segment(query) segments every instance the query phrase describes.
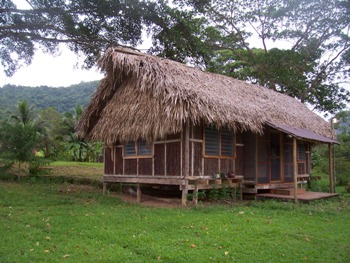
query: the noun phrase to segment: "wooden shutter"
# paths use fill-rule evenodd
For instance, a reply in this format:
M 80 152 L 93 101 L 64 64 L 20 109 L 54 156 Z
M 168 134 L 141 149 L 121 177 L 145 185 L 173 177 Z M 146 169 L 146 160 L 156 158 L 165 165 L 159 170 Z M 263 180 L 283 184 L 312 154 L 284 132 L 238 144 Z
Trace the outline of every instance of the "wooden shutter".
M 147 144 L 148 143 L 144 140 L 139 140 L 138 143 L 138 155 L 152 155 L 152 146 Z
M 210 156 L 218 156 L 219 154 L 219 131 L 214 127 L 205 127 L 205 155 Z
M 233 132 L 227 129 L 224 129 L 224 127 L 221 131 L 221 156 L 234 156 L 234 139 Z
M 135 142 L 128 142 L 124 144 L 124 156 L 136 156 L 136 151 Z

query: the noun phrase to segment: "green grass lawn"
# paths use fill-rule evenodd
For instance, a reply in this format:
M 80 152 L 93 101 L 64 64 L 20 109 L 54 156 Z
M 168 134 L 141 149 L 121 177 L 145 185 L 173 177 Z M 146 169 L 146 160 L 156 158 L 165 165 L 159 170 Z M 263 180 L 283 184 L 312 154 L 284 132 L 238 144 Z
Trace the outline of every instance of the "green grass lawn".
M 341 194 L 340 199 L 318 202 L 309 205 L 278 202 L 249 202 L 232 206 L 212 205 L 187 208 L 150 208 L 124 203 L 112 194 L 103 196 L 100 189 L 84 185 L 60 184 L 41 179 L 27 179 L 19 183 L 9 180 L 0 182 L 0 262 L 188 262 L 350 262 L 350 194 Z

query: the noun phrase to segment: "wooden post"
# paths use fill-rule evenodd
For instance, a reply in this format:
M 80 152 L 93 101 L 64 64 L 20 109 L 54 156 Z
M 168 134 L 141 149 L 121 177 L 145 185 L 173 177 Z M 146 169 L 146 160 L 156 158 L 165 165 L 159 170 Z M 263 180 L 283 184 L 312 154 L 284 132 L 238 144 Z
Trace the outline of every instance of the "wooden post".
M 330 193 L 334 193 L 334 177 L 333 170 L 334 172 L 333 165 L 333 145 L 331 144 L 329 144 L 329 172 L 330 188 Z
M 185 137 L 184 141 L 185 145 L 184 150 L 184 173 L 183 175 L 185 179 L 185 185 L 182 191 L 182 205 L 186 205 L 188 190 L 188 180 L 187 178 L 190 174 L 190 169 L 189 164 L 190 156 L 189 152 L 190 142 L 190 126 L 189 121 L 187 121 L 185 129 Z
M 193 192 L 193 201 L 196 206 L 198 203 L 198 186 L 196 183 L 195 188 Z
M 242 182 L 239 182 L 240 196 L 240 201 L 244 200 L 243 199 L 243 187 Z
M 103 181 L 103 195 L 105 195 L 106 191 L 106 183 L 107 182 Z
M 137 183 L 137 202 L 140 203 L 142 202 L 142 195 L 141 188 L 139 183 Z
M 188 187 L 188 179 L 185 179 L 185 185 L 182 186 L 182 197 L 181 202 L 183 206 L 186 206 L 187 204 Z
M 294 188 L 294 201 L 297 202 L 298 202 L 298 195 L 297 178 L 298 171 L 297 158 L 297 140 L 294 136 L 293 138 L 293 170 Z

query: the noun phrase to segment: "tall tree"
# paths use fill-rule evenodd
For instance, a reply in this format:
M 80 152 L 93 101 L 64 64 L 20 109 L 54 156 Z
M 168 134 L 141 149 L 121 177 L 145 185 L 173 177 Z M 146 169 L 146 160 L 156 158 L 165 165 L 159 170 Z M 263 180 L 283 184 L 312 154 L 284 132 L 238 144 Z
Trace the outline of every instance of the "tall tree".
M 211 62 L 206 65 L 210 71 L 221 73 L 260 84 L 266 87 L 289 95 L 311 105 L 318 110 L 332 113 L 343 108 L 350 99 L 350 94 L 341 84 L 349 83 L 350 71 L 350 32 L 349 0 L 214 0 L 199 1 L 195 0 L 179 0 L 175 2 L 189 6 L 206 18 L 206 26 L 207 35 L 204 41 L 216 52 Z
M 86 57 L 85 64 L 88 68 L 93 65 L 98 54 L 111 45 L 128 46 L 134 47 L 142 42 L 143 32 L 152 36 L 156 48 L 152 52 L 160 53 L 167 49 L 166 55 L 179 60 L 186 56 L 201 57 L 194 45 L 201 44 L 197 41 L 187 41 L 187 38 L 200 39 L 193 33 L 198 25 L 198 19 L 192 13 L 177 10 L 169 6 L 166 0 L 153 1 L 149 0 L 67 0 L 27 0 L 28 8 L 24 9 L 18 9 L 12 0 L 0 0 L 0 58 L 6 74 L 10 76 L 23 64 L 30 64 L 36 49 L 41 48 L 48 52 L 54 53 L 58 51 L 59 44 L 63 43 L 76 53 L 82 52 Z

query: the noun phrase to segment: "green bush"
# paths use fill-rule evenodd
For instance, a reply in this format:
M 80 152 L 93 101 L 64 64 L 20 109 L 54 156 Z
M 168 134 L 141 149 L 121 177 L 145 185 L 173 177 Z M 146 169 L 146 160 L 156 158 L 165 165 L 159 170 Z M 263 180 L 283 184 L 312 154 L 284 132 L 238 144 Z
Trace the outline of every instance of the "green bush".
M 350 161 L 348 160 L 343 156 L 341 157 L 336 158 L 335 162 L 336 180 L 337 184 L 342 185 L 347 185 L 350 181 Z

